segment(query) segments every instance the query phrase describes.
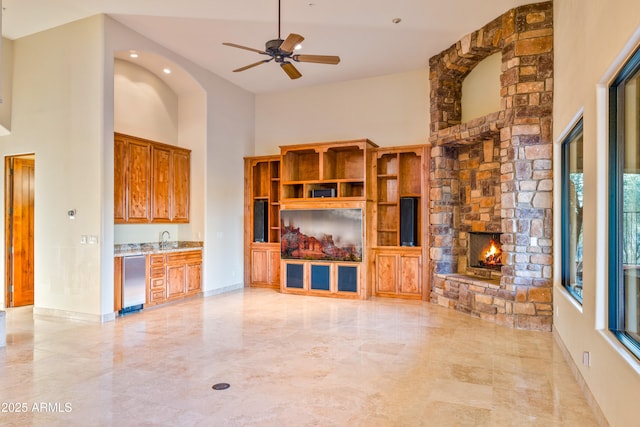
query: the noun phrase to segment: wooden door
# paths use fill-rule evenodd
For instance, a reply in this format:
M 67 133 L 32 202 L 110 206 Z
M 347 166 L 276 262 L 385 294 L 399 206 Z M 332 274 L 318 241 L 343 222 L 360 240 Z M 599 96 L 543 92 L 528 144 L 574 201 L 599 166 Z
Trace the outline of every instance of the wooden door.
M 172 198 L 171 202 L 172 206 L 172 222 L 189 222 L 190 177 L 190 153 L 187 151 L 173 150 L 172 155 Z
M 152 157 L 151 174 L 152 178 L 151 185 L 151 200 L 152 222 L 158 222 L 165 223 L 170 222 L 170 172 L 171 150 L 167 148 L 156 146 L 152 146 Z
M 7 159 L 7 204 L 6 220 L 7 258 L 7 306 L 19 306 L 32 305 L 34 300 L 34 202 L 35 184 L 34 180 L 35 170 L 35 159 L 16 157 Z

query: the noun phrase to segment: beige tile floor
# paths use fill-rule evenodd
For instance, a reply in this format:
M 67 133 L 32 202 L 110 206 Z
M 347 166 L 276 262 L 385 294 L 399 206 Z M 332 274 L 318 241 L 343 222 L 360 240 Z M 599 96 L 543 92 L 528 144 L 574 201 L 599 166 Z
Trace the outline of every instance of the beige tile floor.
M 7 347 L 0 350 L 0 400 L 5 410 L 16 410 L 15 404 L 26 404 L 26 413 L 0 412 L 0 425 L 76 426 L 130 425 L 221 426 L 594 426 L 596 421 L 551 334 L 508 329 L 424 302 L 383 299 L 356 301 L 288 295 L 265 289 L 249 289 L 206 298 L 199 298 L 129 315 L 103 325 L 60 319 L 33 319 L 30 307 L 7 310 Z M 211 386 L 221 382 L 231 383 L 229 390 L 215 391 Z

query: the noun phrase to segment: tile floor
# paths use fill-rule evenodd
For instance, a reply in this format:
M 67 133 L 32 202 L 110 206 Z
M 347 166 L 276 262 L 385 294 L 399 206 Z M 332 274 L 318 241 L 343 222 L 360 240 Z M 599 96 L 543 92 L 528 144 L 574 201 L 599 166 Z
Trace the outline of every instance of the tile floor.
M 424 302 L 383 299 L 356 301 L 286 295 L 268 289 L 249 289 L 206 298 L 198 298 L 130 315 L 102 325 L 59 319 L 32 318 L 31 307 L 7 310 L 7 348 L 0 348 L 0 425 L 77 426 L 131 425 L 216 426 L 596 426 L 596 421 L 551 334 L 508 329 Z M 217 392 L 211 386 L 225 381 L 231 388 Z

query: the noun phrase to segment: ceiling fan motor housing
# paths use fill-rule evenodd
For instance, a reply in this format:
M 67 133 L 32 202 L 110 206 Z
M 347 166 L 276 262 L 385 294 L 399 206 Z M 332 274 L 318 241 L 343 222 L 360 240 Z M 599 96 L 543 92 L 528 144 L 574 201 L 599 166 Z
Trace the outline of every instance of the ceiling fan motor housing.
M 275 58 L 276 62 L 282 62 L 283 58 L 288 56 L 292 53 L 283 52 L 280 48 L 284 40 L 282 39 L 274 39 L 266 42 L 265 47 L 265 51 L 271 56 Z

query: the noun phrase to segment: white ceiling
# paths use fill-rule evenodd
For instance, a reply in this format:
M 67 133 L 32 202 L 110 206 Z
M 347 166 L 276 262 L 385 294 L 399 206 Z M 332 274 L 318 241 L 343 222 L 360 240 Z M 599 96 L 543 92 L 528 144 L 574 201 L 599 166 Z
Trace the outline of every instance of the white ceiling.
M 276 63 L 269 63 L 238 73 L 231 70 L 267 58 L 257 53 L 223 46 L 221 42 L 230 42 L 262 50 L 266 41 L 278 37 L 278 0 L 1 0 L 3 4 L 2 35 L 10 39 L 15 39 L 85 17 L 103 13 L 197 64 L 253 93 L 262 93 L 410 71 L 427 67 L 429 58 L 450 46 L 464 35 L 478 29 L 511 8 L 532 2 L 532 0 L 282 0 L 282 39 L 292 32 L 304 35 L 303 49 L 299 53 L 341 56 L 341 62 L 337 65 L 302 63 L 295 64 L 304 77 L 291 81 Z M 401 18 L 399 25 L 392 22 L 393 18 Z

